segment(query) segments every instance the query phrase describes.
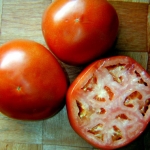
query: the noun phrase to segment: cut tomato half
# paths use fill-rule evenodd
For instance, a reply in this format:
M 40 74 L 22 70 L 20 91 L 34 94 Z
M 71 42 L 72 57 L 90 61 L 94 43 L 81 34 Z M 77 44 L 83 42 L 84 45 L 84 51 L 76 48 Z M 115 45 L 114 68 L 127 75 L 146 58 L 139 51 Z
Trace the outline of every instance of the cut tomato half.
M 150 76 L 136 61 L 129 57 L 123 56 L 116 56 L 99 60 L 93 63 L 83 70 L 80 74 L 74 81 L 70 87 L 67 94 L 67 110 L 70 123 L 74 130 L 82 137 L 92 145 L 97 148 L 109 149 L 113 149 L 118 148 L 124 146 L 128 144 L 139 136 L 144 130 L 150 121 Z

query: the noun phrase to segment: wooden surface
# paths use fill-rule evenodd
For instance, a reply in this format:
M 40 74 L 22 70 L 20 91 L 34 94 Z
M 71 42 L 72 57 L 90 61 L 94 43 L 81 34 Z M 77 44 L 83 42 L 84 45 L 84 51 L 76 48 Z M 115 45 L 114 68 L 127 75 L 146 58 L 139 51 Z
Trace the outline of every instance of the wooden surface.
M 57 115 L 52 118 L 43 121 L 31 122 L 26 122 L 14 120 L 8 118 L 0 113 L 0 150 L 95 150 L 92 146 L 87 143 L 76 134 L 70 126 L 68 121 L 65 106 Z M 115 54 L 121 54 L 130 56 L 137 60 L 150 73 L 150 31 L 150 4 L 149 0 L 110 0 L 111 4 L 116 8 L 119 18 L 120 23 L 118 36 L 115 48 Z M 46 46 L 42 35 L 41 28 L 41 18 L 44 10 L 51 2 L 51 0 L 0 0 L 0 45 L 12 39 L 19 38 L 30 39 L 41 43 Z M 69 75 L 71 83 L 77 75 L 82 69 L 82 67 L 75 67 L 64 64 Z M 139 144 L 143 143 L 143 136 L 137 141 L 131 144 L 126 147 L 121 150 L 145 150 L 138 148 Z

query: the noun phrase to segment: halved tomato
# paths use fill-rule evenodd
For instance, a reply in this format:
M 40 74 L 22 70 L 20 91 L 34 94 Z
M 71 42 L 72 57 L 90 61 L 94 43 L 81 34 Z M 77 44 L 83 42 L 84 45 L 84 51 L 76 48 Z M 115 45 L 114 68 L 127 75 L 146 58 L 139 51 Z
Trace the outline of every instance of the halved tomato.
M 99 148 L 108 149 L 113 149 L 121 147 L 128 144 L 139 136 L 144 130 L 150 121 L 150 76 L 136 61 L 129 57 L 123 56 L 116 56 L 113 57 L 102 59 L 92 63 L 91 65 L 84 69 L 74 81 L 70 87 L 67 94 L 67 110 L 70 123 L 73 128 L 78 134 L 95 147 Z

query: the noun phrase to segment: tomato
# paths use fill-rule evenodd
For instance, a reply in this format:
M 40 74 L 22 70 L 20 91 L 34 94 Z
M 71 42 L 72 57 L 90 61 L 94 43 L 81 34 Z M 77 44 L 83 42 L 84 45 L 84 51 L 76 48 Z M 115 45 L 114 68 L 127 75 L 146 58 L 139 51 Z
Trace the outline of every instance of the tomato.
M 52 116 L 56 113 L 62 108 L 64 104 L 64 100 L 67 89 L 67 79 L 63 69 L 56 59 L 45 47 L 40 44 L 33 41 L 25 40 L 13 40 L 7 43 L 6 43 L 0 47 L 0 112 L 1 112 L 9 117 L 17 119 L 26 120 L 39 120 L 47 118 Z
M 143 132 L 150 121 L 150 76 L 136 61 L 129 57 L 125 56 L 113 56 L 115 57 L 106 58 L 96 61 L 83 70 L 73 82 L 69 88 L 67 94 L 67 111 L 69 120 L 72 127 L 77 133 L 92 145 L 97 148 L 108 149 L 113 149 L 121 147 L 128 144 L 139 136 Z
M 88 63 L 100 56 L 104 53 L 111 48 L 116 38 L 118 30 L 118 25 L 119 23 L 117 14 L 114 8 L 105 0 L 55 0 L 45 11 L 43 16 L 42 23 L 42 29 L 45 40 L 48 46 L 53 53 L 62 61 L 71 65 L 79 65 Z

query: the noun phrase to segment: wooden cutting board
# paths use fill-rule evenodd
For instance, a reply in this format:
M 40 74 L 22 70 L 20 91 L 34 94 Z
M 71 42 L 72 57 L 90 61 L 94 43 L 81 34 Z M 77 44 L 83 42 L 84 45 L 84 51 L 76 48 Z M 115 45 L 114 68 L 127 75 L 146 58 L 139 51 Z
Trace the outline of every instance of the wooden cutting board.
M 94 150 L 94 148 L 78 136 L 73 130 L 70 126 L 68 121 L 65 106 L 57 115 L 52 118 L 43 121 L 31 122 L 27 122 L 10 119 L 0 113 L 0 150 Z M 149 0 L 110 0 L 110 3 L 116 8 L 119 18 L 120 23 L 118 36 L 115 49 L 113 53 L 117 55 L 119 54 L 131 56 L 135 59 L 150 73 L 150 56 L 149 52 L 150 48 L 150 4 Z M 51 3 L 51 0 L 24 0 L 0 0 L 0 45 L 10 40 L 18 38 L 30 39 L 38 42 L 46 46 L 42 35 L 41 28 L 41 19 L 43 12 L 47 6 Z M 72 82 L 77 75 L 84 67 L 75 67 L 64 64 L 71 81 Z M 140 149 L 138 145 L 142 145 L 144 140 L 147 135 L 143 135 L 137 140 L 122 150 L 144 150 L 144 147 Z

